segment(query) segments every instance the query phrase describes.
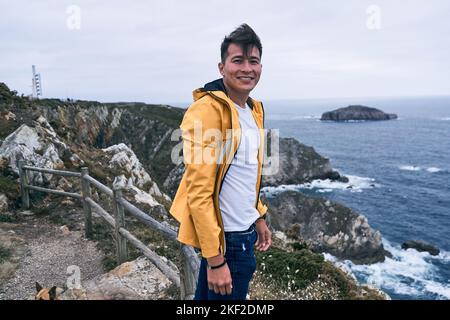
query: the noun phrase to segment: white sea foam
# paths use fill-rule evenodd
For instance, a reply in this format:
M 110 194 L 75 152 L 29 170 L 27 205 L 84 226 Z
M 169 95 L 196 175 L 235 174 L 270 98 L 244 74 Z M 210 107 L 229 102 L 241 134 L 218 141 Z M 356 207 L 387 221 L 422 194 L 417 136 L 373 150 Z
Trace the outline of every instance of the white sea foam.
M 321 189 L 317 190 L 317 192 L 322 193 L 328 193 L 333 191 L 333 189 L 325 188 L 327 189 Z
M 450 117 L 442 117 L 444 118 L 440 118 L 439 120 L 446 121 L 450 121 Z
M 332 192 L 336 190 L 343 190 L 351 192 L 361 192 L 365 189 L 368 189 L 381 186 L 379 184 L 375 183 L 375 179 L 371 178 L 354 176 L 352 175 L 345 175 L 349 180 L 349 182 L 330 181 L 330 179 L 322 180 L 318 179 L 313 181 L 309 183 L 301 184 L 284 185 L 280 185 L 276 187 L 266 187 L 262 188 L 262 192 L 267 196 L 274 196 L 284 191 L 300 191 L 303 189 L 313 190 L 320 193 L 325 193 Z
M 417 166 L 407 165 L 403 165 L 399 167 L 400 170 L 411 171 L 419 171 L 423 168 Z
M 427 252 L 419 252 L 413 249 L 403 250 L 400 247 L 394 246 L 384 239 L 383 240 L 384 248 L 392 254 L 392 258 L 386 257 L 386 261 L 370 265 L 356 265 L 347 260 L 341 261 L 329 254 L 325 254 L 325 259 L 331 261 L 338 266 L 357 275 L 360 278 L 366 279 L 364 282 L 382 289 L 402 295 L 408 295 L 412 298 L 428 296 L 431 294 L 437 295 L 439 299 L 450 299 L 450 284 L 436 277 L 437 267 L 432 264 L 431 260 L 437 259 L 444 263 L 450 263 L 450 254 L 447 252 L 441 252 L 439 256 L 432 256 Z
M 365 189 L 368 189 L 381 186 L 379 184 L 375 183 L 375 179 L 366 177 L 362 177 L 351 175 L 344 175 L 350 180 L 347 182 L 332 181 L 328 179 L 324 180 L 315 180 L 310 183 L 302 184 L 303 188 L 311 189 L 338 190 L 348 190 L 352 192 L 361 192 Z
M 430 173 L 436 173 L 444 171 L 443 169 L 437 167 L 433 167 L 423 168 L 419 166 L 409 165 L 403 165 L 399 166 L 400 171 L 401 170 L 408 171 L 420 171 L 425 170 Z
M 425 284 L 425 289 L 430 292 L 434 293 L 444 298 L 449 299 L 450 299 L 450 285 L 448 285 L 436 284 L 436 282 L 430 281 L 426 281 Z
M 439 255 L 437 256 L 432 256 L 438 259 L 442 260 L 446 262 L 450 262 L 450 252 L 445 251 L 441 250 Z

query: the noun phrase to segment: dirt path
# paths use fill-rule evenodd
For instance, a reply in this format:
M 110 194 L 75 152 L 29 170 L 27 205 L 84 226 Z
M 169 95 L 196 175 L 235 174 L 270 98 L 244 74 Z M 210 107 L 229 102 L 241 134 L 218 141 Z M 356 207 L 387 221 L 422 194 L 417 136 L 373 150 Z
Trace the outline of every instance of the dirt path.
M 67 280 L 73 272 L 68 274 L 68 266 L 76 266 L 80 269 L 82 283 L 104 273 L 102 262 L 104 256 L 102 252 L 98 250 L 94 242 L 86 240 L 81 231 L 71 231 L 51 221 L 46 216 L 41 217 L 18 214 L 19 218 L 15 223 L 0 222 L 0 245 L 8 256 L 0 265 L 0 300 L 33 299 L 36 291 L 35 286 L 36 281 L 45 287 L 57 286 L 62 288 L 66 287 Z

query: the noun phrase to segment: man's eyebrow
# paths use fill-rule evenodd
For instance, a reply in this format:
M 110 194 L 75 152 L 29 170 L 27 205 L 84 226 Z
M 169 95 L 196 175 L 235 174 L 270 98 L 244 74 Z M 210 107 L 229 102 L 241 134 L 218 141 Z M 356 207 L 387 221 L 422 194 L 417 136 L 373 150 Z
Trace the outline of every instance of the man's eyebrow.
M 234 55 L 236 56 L 232 56 L 231 59 L 239 58 L 242 59 L 246 57 L 247 56 L 241 55 Z M 259 60 L 261 59 L 257 56 L 249 56 L 248 59 L 255 59 Z

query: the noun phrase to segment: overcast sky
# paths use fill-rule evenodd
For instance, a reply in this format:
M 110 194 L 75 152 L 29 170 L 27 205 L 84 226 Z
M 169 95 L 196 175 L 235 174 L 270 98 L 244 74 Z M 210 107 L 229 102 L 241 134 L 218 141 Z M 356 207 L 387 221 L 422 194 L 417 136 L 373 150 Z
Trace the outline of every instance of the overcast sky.
M 224 36 L 245 21 L 260 35 L 263 46 L 263 72 L 259 85 L 251 95 L 262 100 L 316 98 L 439 95 L 450 95 L 450 0 L 372 1 L 358 0 L 336 1 L 297 1 L 241 1 L 166 1 L 74 1 L 48 0 L 32 1 L 0 0 L 0 82 L 5 82 L 10 88 L 25 94 L 31 93 L 31 65 L 35 64 L 42 77 L 43 97 L 72 98 L 105 101 L 140 101 L 152 103 L 190 102 L 192 90 L 218 77 L 219 46 Z

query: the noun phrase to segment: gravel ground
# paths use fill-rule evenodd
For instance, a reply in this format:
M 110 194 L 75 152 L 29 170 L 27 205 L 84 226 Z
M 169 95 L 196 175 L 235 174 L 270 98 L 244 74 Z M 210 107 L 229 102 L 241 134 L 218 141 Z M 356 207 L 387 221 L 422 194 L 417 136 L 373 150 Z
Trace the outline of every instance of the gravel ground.
M 16 300 L 33 299 L 36 292 L 35 285 L 36 281 L 45 287 L 57 286 L 65 289 L 67 281 L 73 271 L 69 275 L 67 269 L 70 265 L 79 267 L 82 283 L 104 273 L 102 262 L 103 255 L 96 247 L 95 243 L 85 239 L 81 231 L 71 231 L 48 221 L 48 219 L 30 216 L 20 223 L 0 224 L 0 230 L 3 231 L 3 236 L 8 235 L 23 239 L 22 245 L 12 249 L 19 255 L 18 266 L 13 277 L 0 284 L 0 300 Z

